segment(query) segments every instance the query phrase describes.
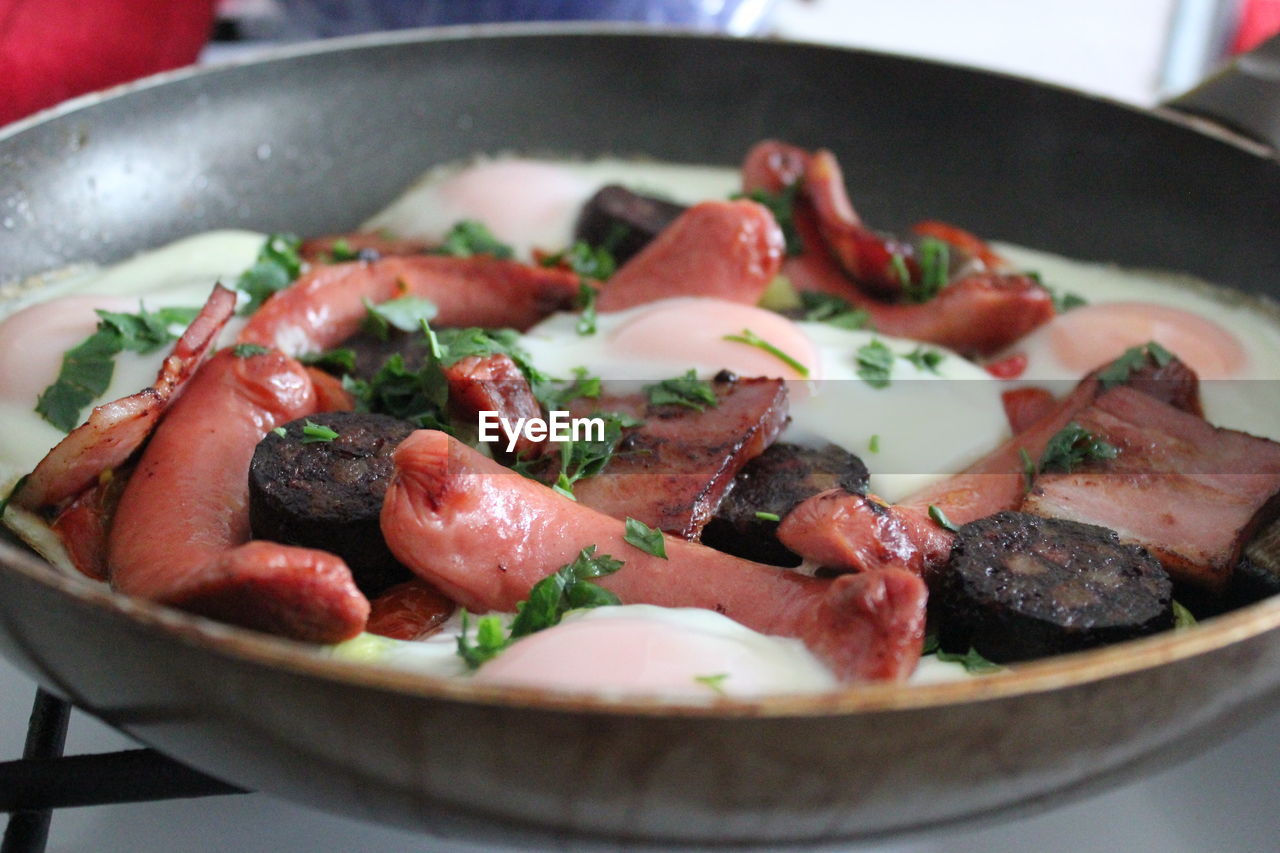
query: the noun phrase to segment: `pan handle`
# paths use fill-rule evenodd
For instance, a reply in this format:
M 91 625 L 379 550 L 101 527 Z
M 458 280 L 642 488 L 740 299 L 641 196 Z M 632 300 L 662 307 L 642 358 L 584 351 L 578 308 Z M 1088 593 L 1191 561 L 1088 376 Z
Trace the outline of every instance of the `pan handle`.
M 1275 35 L 1250 52 L 1237 56 L 1211 77 L 1187 92 L 1165 103 L 1165 108 L 1216 124 L 1232 132 L 1269 146 L 1273 153 L 1280 150 L 1280 35 Z

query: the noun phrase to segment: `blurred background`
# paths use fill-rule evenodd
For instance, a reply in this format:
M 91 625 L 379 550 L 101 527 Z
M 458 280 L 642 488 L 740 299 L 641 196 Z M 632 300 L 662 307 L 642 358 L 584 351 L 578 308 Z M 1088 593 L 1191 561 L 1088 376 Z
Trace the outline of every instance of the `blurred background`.
M 988 68 L 1054 83 L 1145 106 L 1185 91 L 1227 58 L 1280 31 L 1280 0 L 899 0 L 92 0 L 0 0 L 0 125 L 76 95 L 194 62 L 206 64 L 241 59 L 277 44 L 390 29 L 517 20 L 615 20 L 863 47 Z

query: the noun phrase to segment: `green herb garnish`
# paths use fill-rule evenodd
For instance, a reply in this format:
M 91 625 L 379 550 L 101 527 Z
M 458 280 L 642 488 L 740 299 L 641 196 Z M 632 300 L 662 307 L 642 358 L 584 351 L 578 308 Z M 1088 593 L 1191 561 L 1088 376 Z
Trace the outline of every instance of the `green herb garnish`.
M 890 375 L 894 358 L 893 352 L 882 342 L 875 338 L 869 343 L 857 349 L 856 354 L 857 375 L 873 388 L 880 389 L 888 387 L 890 383 Z
M 1174 359 L 1173 354 L 1156 342 L 1151 340 L 1146 344 L 1129 348 L 1118 358 L 1097 374 L 1104 390 L 1126 383 L 1133 372 L 1145 366 L 1148 359 L 1153 360 L 1157 367 L 1164 367 Z
M 803 253 L 804 245 L 795 226 L 794 206 L 801 188 L 801 182 L 797 180 L 775 193 L 760 189 L 745 193 L 734 194 L 731 198 L 736 199 L 744 198 L 757 202 L 768 209 L 784 235 L 786 254 L 794 257 Z
M 607 280 L 615 271 L 617 266 L 616 261 L 610 249 L 604 246 L 594 247 L 584 241 L 579 240 L 563 251 L 543 258 L 540 263 L 545 267 L 554 267 L 566 265 L 580 276 L 597 280 Z
M 581 550 L 575 560 L 533 586 L 527 600 L 517 605 L 517 614 L 511 626 L 511 638 L 515 639 L 557 625 L 567 610 L 621 604 L 616 595 L 589 581 L 618 571 L 625 563 L 608 555 L 596 556 L 597 546 L 591 545 Z
M 558 386 L 554 381 L 548 380 L 535 388 L 535 394 L 544 407 L 550 411 L 564 408 L 574 400 L 583 398 L 597 399 L 603 391 L 600 377 L 590 376 L 586 367 L 577 367 L 573 369 L 574 379 L 566 384 Z
M 868 444 L 869 453 L 879 453 L 880 449 L 880 436 L 877 434 L 873 434 L 870 438 Z
M 1019 456 L 1021 461 L 1025 483 L 1025 491 L 1030 491 L 1035 477 L 1037 473 L 1037 468 L 1036 464 L 1028 452 L 1025 448 L 1019 448 Z
M 332 244 L 329 253 L 329 257 L 332 262 L 339 263 L 353 261 L 359 259 L 359 252 L 351 247 L 348 241 L 344 238 L 340 238 Z
M 437 428 L 449 431 L 446 414 L 449 387 L 437 361 L 430 361 L 415 371 L 407 370 L 400 352 L 390 356 L 374 376 L 367 380 L 348 375 L 343 377 L 343 387 L 355 397 L 357 411 L 385 414 L 412 422 L 423 428 Z
M 779 359 L 793 369 L 803 378 L 808 378 L 810 371 L 804 364 L 786 353 L 745 327 L 740 334 L 723 336 L 723 340 L 740 343 L 752 346 L 762 350 Z
M 586 282 L 582 282 L 579 287 L 578 303 L 581 313 L 575 327 L 577 332 L 581 336 L 589 336 L 597 333 L 598 319 L 596 305 L 597 293 L 596 289 Z
M 727 673 L 719 673 L 719 674 L 700 676 L 694 676 L 694 681 L 707 687 L 717 694 L 722 695 L 726 695 L 722 685 L 730 675 Z
M 305 365 L 317 367 L 324 370 L 341 374 L 350 374 L 355 372 L 356 366 L 356 353 L 350 348 L 340 347 L 320 353 L 316 353 L 299 356 L 298 360 Z
M 904 294 L 912 285 L 911 275 L 904 256 L 900 253 L 896 252 L 890 256 L 890 267 L 904 289 Z
M 64 354 L 57 379 L 40 394 L 34 410 L 51 424 L 68 433 L 80 423 L 83 410 L 108 390 L 113 375 L 115 357 L 124 350 L 146 354 L 177 338 L 169 327 L 176 325 L 188 325 L 200 311 L 192 308 L 162 308 L 152 312 L 141 306 L 137 315 L 97 310 L 100 320 L 94 333 Z
M 654 385 L 644 386 L 643 390 L 647 395 L 651 405 L 680 405 L 700 412 L 709 407 L 717 407 L 718 398 L 712 385 L 707 381 L 698 379 L 694 369 L 690 369 L 682 376 L 665 379 Z
M 429 321 L 437 315 L 437 306 L 428 300 L 410 296 L 403 296 L 376 305 L 366 298 L 363 301 L 367 311 L 363 327 L 364 331 L 383 341 L 387 341 L 391 327 L 403 332 L 413 332 L 419 330 L 423 321 Z
M 859 330 L 869 328 L 869 314 L 864 310 L 854 307 L 850 302 L 834 295 L 811 291 L 806 291 L 799 294 L 804 313 L 803 319 L 812 322 L 821 322 L 841 328 L 852 330 Z
M 326 442 L 331 442 L 339 437 L 339 433 L 327 426 L 314 423 L 308 418 L 305 422 L 302 431 L 302 444 Z
M 938 367 L 945 358 L 944 354 L 937 350 L 927 349 L 918 345 L 911 353 L 902 357 L 913 364 L 920 372 L 928 371 L 939 375 Z
M 241 343 L 233 346 L 231 351 L 234 357 L 243 359 L 266 354 L 272 351 L 270 348 L 258 344 L 248 343 Z
M 904 295 L 908 302 L 923 303 L 933 299 L 950 281 L 950 247 L 946 242 L 932 237 L 925 237 L 919 242 L 918 257 L 920 272 L 920 279 L 917 283 L 904 278 Z
M 511 644 L 500 618 L 492 615 L 484 616 L 478 620 L 475 641 L 469 639 L 469 612 L 463 609 L 461 620 L 461 628 L 457 641 L 457 653 L 464 661 L 470 669 L 476 669 L 484 663 L 496 656 Z
M 624 428 L 639 426 L 642 422 L 636 419 L 619 413 L 597 413 L 591 417 L 600 418 L 603 422 L 602 438 L 560 442 L 560 470 L 552 487 L 565 496 L 576 500 L 573 491 L 574 484 L 581 479 L 597 476 L 603 472 L 615 454 Z
M 1104 440 L 1095 436 L 1073 421 L 1069 423 L 1049 440 L 1039 462 L 1038 472 L 1053 471 L 1069 473 L 1076 467 L 1090 461 L 1115 459 L 1119 454 L 1119 450 Z
M 624 541 L 653 556 L 667 559 L 665 540 L 661 531 L 650 527 L 638 520 L 628 516 L 625 520 L 625 528 Z
M 936 654 L 938 661 L 960 663 L 969 674 L 977 674 L 1001 671 L 1003 667 L 985 658 L 971 647 L 965 654 L 950 653 L 939 649 Z
M 252 266 L 237 279 L 236 288 L 249 296 L 249 300 L 242 310 L 241 314 L 250 314 L 257 310 L 270 296 L 286 287 L 301 274 L 302 260 L 299 254 L 300 242 L 299 238 L 291 234 L 276 233 L 269 236 Z
M 287 438 L 287 430 L 282 426 L 277 426 L 270 431 L 281 438 Z
M 1175 600 L 1171 602 L 1174 619 L 1174 629 L 1184 629 L 1196 626 L 1198 619 L 1184 606 Z
M 949 520 L 941 508 L 933 504 L 928 504 L 928 517 L 941 527 L 953 533 L 959 533 L 959 527 Z
M 757 520 L 769 522 L 780 522 L 781 518 L 777 513 L 762 511 L 757 511 L 754 515 Z
M 485 225 L 475 220 L 463 220 L 456 223 L 446 235 L 440 246 L 435 249 L 433 253 L 457 257 L 470 257 L 476 255 L 490 255 L 499 259 L 510 259 L 515 255 L 512 247 L 499 241 Z

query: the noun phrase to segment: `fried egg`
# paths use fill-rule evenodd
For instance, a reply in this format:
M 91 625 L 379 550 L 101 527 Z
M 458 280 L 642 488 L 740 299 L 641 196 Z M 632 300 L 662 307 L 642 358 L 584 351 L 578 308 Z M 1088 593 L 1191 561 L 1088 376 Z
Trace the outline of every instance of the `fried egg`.
M 600 317 L 596 334 L 580 335 L 576 315 L 554 315 L 522 335 L 521 344 L 544 373 L 567 379 L 580 367 L 610 382 L 651 383 L 692 370 L 704 378 L 726 369 L 743 376 L 772 376 L 788 381 L 791 419 L 782 440 L 837 443 L 862 458 L 872 473 L 872 490 L 892 501 L 936 478 L 955 472 L 1000 443 L 1009 434 L 999 397 L 1012 383 L 996 380 L 981 366 L 927 343 L 940 357 L 929 364 L 908 357 L 921 351 L 919 342 L 794 320 L 764 309 L 707 299 L 669 299 Z M 1091 304 L 1059 316 L 1003 353 L 1026 356 L 1027 367 L 1015 384 L 1051 384 L 1060 394 L 1086 372 L 1136 344 L 1156 339 L 1200 371 L 1209 420 L 1277 439 L 1276 402 L 1262 392 L 1280 375 L 1280 324 L 1273 312 L 1249 299 L 1175 277 L 1075 262 L 1014 246 L 998 247 L 1018 267 L 1038 271 L 1052 288 L 1082 294 Z M 631 605 L 570 614 L 559 625 L 521 640 L 473 676 L 480 682 L 693 699 L 833 689 L 832 675 L 796 641 L 761 635 L 712 612 Z M 35 396 L 56 377 L 64 350 L 93 332 L 97 308 L 122 311 L 202 304 L 215 281 L 232 282 L 253 262 L 266 236 L 248 231 L 224 231 L 194 236 L 105 269 L 82 268 L 9 296 L 0 328 L 0 414 L 7 426 L 0 444 L 0 481 L 6 491 L 63 436 L 34 412 Z M 733 170 L 616 160 L 581 163 L 495 158 L 433 170 L 364 227 L 435 240 L 461 219 L 479 219 L 526 259 L 534 248 L 555 251 L 569 244 L 579 207 L 601 185 L 612 182 L 684 203 L 730 196 L 739 183 Z M 466 672 L 455 650 L 461 623 L 457 617 L 427 641 L 408 643 L 367 635 L 324 651 L 343 658 L 453 677 Z M 102 402 L 129 394 L 150 383 L 164 355 L 123 353 Z M 883 386 L 867 381 L 858 353 L 881 344 L 895 355 Z M 961 666 L 929 660 L 912 680 L 925 682 L 964 676 Z M 726 339 L 748 329 L 787 357 Z

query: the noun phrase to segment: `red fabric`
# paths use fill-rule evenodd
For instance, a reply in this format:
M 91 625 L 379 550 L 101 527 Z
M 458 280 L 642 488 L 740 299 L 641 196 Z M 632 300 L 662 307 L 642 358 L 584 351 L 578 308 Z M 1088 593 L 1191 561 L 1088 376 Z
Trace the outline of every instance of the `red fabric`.
M 0 126 L 77 95 L 194 62 L 210 33 L 216 0 L 0 0 Z
M 1240 20 L 1231 49 L 1232 54 L 1249 51 L 1273 35 L 1280 33 L 1280 0 L 1245 0 L 1240 15 Z

